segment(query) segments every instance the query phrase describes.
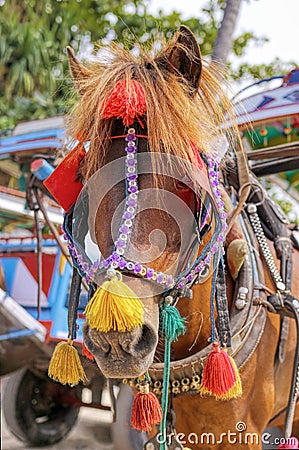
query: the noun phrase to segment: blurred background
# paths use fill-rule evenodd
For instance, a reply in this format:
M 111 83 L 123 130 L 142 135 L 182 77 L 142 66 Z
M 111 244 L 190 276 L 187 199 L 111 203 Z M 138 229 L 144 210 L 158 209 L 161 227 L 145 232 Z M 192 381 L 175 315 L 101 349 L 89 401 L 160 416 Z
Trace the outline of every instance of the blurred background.
M 11 129 L 20 121 L 43 118 L 65 113 L 69 107 L 68 91 L 71 84 L 68 72 L 65 47 L 70 44 L 82 60 L 97 52 L 97 44 L 105 45 L 114 40 L 133 48 L 136 40 L 142 43 L 155 41 L 158 46 L 164 32 L 169 39 L 182 22 L 189 27 L 197 36 L 203 56 L 220 61 L 227 66 L 236 88 L 262 78 L 286 73 L 298 65 L 297 36 L 297 19 L 299 11 L 299 4 L 297 0 L 286 0 L 282 3 L 271 0 L 184 0 L 168 0 L 164 2 L 157 0 L 22 0 L 0 0 L 0 131 Z M 228 14 L 219 43 L 217 38 L 223 19 L 225 7 Z

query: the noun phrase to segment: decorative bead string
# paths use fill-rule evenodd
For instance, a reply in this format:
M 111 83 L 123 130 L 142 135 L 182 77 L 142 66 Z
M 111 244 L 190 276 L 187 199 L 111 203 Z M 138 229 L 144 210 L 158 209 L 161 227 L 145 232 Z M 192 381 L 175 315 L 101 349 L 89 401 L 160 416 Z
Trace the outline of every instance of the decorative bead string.
M 126 158 L 125 162 L 126 168 L 126 204 L 113 253 L 108 258 L 101 260 L 97 260 L 90 265 L 85 261 L 83 256 L 77 249 L 72 240 L 72 236 L 67 233 L 64 235 L 71 255 L 82 275 L 90 285 L 95 279 L 97 272 L 110 267 L 121 270 L 125 269 L 141 277 L 165 286 L 166 290 L 173 287 L 181 289 L 188 284 L 210 264 L 214 256 L 223 246 L 225 238 L 225 233 L 227 229 L 226 218 L 227 217 L 219 188 L 219 163 L 214 156 L 207 156 L 208 170 L 209 179 L 212 190 L 219 213 L 219 217 L 220 221 L 216 223 L 216 228 L 210 241 L 193 264 L 192 268 L 189 268 L 186 274 L 180 274 L 175 278 L 171 275 L 156 271 L 138 262 L 128 261 L 124 256 L 129 243 L 133 225 L 133 221 L 136 215 L 138 199 L 137 147 L 137 140 L 134 128 L 130 128 L 125 139 L 126 143 Z
M 84 261 L 84 258 L 76 248 L 69 235 L 64 235 L 71 255 L 75 261 L 81 273 L 89 284 L 94 281 L 97 271 L 111 267 L 115 269 L 126 270 L 139 276 L 163 285 L 168 289 L 174 285 L 174 276 L 156 271 L 138 262 L 128 261 L 124 256 L 129 240 L 132 229 L 134 219 L 136 214 L 138 197 L 138 186 L 137 159 L 136 155 L 137 151 L 137 140 L 134 128 L 130 128 L 126 136 L 125 140 L 127 144 L 125 148 L 126 154 L 126 204 L 117 238 L 115 244 L 115 248 L 112 254 L 108 258 L 101 260 L 97 260 L 91 265 Z
M 201 254 L 194 263 L 192 268 L 190 268 L 186 276 L 179 275 L 179 281 L 176 287 L 180 289 L 193 281 L 196 276 L 202 272 L 207 265 L 209 266 L 215 254 L 222 248 L 222 252 L 225 239 L 225 234 L 227 229 L 227 225 L 226 221 L 227 215 L 224 209 L 224 203 L 221 197 L 221 193 L 219 189 L 220 182 L 219 181 L 219 163 L 216 159 L 216 157 L 206 156 L 208 164 L 208 172 L 209 180 L 219 213 L 220 222 L 216 228 L 210 241 Z

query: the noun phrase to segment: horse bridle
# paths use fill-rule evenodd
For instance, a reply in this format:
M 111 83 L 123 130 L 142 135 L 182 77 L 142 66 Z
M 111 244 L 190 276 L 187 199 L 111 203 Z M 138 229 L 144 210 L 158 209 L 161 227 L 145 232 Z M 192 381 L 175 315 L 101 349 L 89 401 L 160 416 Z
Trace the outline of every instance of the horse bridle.
M 113 252 L 107 258 L 90 263 L 83 246 L 74 242 L 72 230 L 72 218 L 73 210 L 65 216 L 64 224 L 65 236 L 74 265 L 90 286 L 94 283 L 98 271 L 109 270 L 115 273 L 127 273 L 158 284 L 163 287 L 163 298 L 171 296 L 174 302 L 181 297 L 190 295 L 190 289 L 198 278 L 204 276 L 214 257 L 219 258 L 222 253 L 227 228 L 226 221 L 226 214 L 219 187 L 219 163 L 215 156 L 202 156 L 207 168 L 208 177 L 214 198 L 206 195 L 207 200 L 199 211 L 194 212 L 196 219 L 197 229 L 191 245 L 200 243 L 211 227 L 206 220 L 208 209 L 215 219 L 215 229 L 211 238 L 189 268 L 186 260 L 182 265 L 182 271 L 175 277 L 163 272 L 158 272 L 153 269 L 138 262 L 129 261 L 126 257 L 126 251 L 130 240 L 130 236 L 137 210 L 138 198 L 138 173 L 137 166 L 138 162 L 137 149 L 138 137 L 147 137 L 143 135 L 136 135 L 135 129 L 130 128 L 125 136 L 125 148 L 126 156 L 125 160 L 126 180 L 126 204 L 119 228 Z M 124 136 L 114 136 L 119 139 Z

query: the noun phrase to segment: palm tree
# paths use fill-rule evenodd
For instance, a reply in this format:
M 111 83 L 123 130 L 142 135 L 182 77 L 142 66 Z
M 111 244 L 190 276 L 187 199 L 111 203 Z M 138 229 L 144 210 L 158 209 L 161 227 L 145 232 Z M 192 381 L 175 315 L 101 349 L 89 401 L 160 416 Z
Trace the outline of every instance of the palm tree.
M 219 29 L 217 37 L 214 46 L 212 56 L 212 60 L 226 65 L 228 56 L 233 44 L 233 38 L 232 38 L 241 4 L 241 0 L 227 0 L 226 3 L 223 19 Z

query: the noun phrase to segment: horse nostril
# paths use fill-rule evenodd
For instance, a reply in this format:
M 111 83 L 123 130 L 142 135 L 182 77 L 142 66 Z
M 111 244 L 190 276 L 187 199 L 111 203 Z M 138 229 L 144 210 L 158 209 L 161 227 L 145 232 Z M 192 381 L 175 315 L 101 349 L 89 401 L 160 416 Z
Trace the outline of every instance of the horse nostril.
M 106 354 L 109 354 L 111 350 L 111 346 L 108 340 L 107 341 L 106 333 L 99 333 L 95 330 L 91 328 L 87 328 L 86 326 L 86 329 L 88 329 L 89 333 L 87 333 L 87 337 L 89 335 L 90 340 L 89 344 L 92 348 L 90 349 L 93 354 L 93 349 L 98 348 L 100 348 L 101 351 Z
M 129 337 L 124 338 L 126 339 L 120 339 L 119 342 L 120 347 L 127 353 L 131 353 L 134 346 L 134 340 L 129 338 Z
M 100 339 L 99 345 L 102 351 L 107 354 L 111 351 L 111 345 L 105 340 Z
M 136 328 L 134 329 L 129 333 L 124 333 L 119 335 L 118 338 L 118 342 L 121 349 L 127 353 L 132 354 L 134 353 L 134 349 L 137 344 L 142 337 L 143 331 L 142 333 L 143 328 L 144 327 L 140 328 Z

